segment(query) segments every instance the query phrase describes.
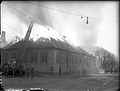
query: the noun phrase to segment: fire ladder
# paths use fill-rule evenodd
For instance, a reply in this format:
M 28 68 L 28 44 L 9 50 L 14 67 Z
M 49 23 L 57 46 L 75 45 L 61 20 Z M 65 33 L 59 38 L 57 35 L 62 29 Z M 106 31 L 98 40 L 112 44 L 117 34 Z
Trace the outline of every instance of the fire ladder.
M 22 42 L 22 44 L 18 52 L 18 54 L 15 62 L 17 66 L 18 65 L 19 65 L 23 63 L 24 62 L 24 58 L 25 54 L 26 44 L 29 39 L 32 29 L 34 23 L 33 19 L 30 24 L 27 32 L 24 39 L 20 42 Z

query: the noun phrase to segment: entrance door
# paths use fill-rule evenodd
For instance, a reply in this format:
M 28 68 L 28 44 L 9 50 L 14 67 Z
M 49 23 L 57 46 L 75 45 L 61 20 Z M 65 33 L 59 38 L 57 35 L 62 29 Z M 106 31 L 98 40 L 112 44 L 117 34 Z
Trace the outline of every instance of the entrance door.
M 61 75 L 61 67 L 59 67 L 59 75 Z

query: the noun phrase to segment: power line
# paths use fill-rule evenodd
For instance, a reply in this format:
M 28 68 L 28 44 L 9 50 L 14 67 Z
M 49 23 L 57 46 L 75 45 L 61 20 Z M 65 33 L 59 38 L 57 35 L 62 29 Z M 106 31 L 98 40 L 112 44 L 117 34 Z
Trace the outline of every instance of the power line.
M 65 13 L 74 15 L 79 16 L 81 16 L 81 18 L 86 17 L 86 18 L 90 18 L 98 20 L 103 20 L 115 22 L 118 23 L 114 20 L 105 19 L 101 18 L 97 18 L 89 16 L 87 16 L 75 13 L 64 10 L 57 9 L 46 6 L 34 4 L 28 3 L 26 4 L 37 5 L 35 6 L 42 8 L 40 7 L 45 8 L 57 11 Z M 119 24 L 119 21 L 118 22 Z
M 22 12 L 17 10 L 9 5 L 5 3 L 4 3 L 6 6 L 16 11 L 17 12 L 18 12 L 25 17 L 27 17 L 27 15 L 26 15 Z
M 86 24 L 88 24 L 88 18 L 90 18 L 98 20 L 102 20 L 114 22 L 119 23 L 119 21 L 117 22 L 114 20 L 105 19 L 101 18 L 97 18 L 89 16 L 87 16 L 75 13 L 66 11 L 67 10 L 63 10 L 52 8 L 47 6 L 39 5 L 39 6 L 36 4 L 26 3 L 29 4 L 34 5 L 41 8 L 47 8 L 45 9 L 55 10 L 56 11 L 65 13 L 77 16 L 80 16 L 82 20 L 83 17 L 86 17 L 87 21 Z M 17 10 L 9 5 L 9 6 L 5 3 L 7 6 L 22 14 L 24 17 L 27 17 L 27 15 L 22 12 L 18 10 Z M 34 17 L 28 16 L 31 18 L 34 20 L 37 20 L 33 18 Z
M 2 21 L 2 22 L 8 26 L 13 30 L 20 34 L 23 34 L 19 32 L 18 31 L 8 24 L 6 22 Z
M 28 17 L 28 15 L 24 13 L 19 10 L 16 9 L 5 3 L 4 3 L 6 6 L 18 12 L 26 18 Z M 30 16 L 29 17 L 29 18 L 36 21 L 36 19 Z M 39 23 L 38 21 L 37 23 Z

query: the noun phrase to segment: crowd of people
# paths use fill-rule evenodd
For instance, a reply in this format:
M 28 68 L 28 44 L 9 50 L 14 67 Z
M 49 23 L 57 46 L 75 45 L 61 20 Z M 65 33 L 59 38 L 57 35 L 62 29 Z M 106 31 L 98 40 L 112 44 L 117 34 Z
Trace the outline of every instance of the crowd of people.
M 0 71 L 2 72 L 2 76 L 7 77 L 29 77 L 33 78 L 35 75 L 35 70 L 33 66 L 29 66 L 28 64 L 25 68 L 23 65 L 21 65 L 17 66 L 19 65 L 15 66 L 17 65 L 11 66 L 10 65 L 6 63 L 0 66 Z

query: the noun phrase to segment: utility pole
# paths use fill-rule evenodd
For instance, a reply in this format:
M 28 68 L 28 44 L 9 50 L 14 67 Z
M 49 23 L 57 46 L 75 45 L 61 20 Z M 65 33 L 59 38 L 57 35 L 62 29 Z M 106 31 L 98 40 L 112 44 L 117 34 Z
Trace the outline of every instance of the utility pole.
M 68 42 L 66 40 L 66 36 L 63 36 L 63 40 L 66 42 L 67 46 L 67 56 L 66 60 L 67 66 L 67 76 L 69 72 L 68 71 Z
M 69 72 L 68 71 L 68 42 L 67 45 L 67 76 Z

